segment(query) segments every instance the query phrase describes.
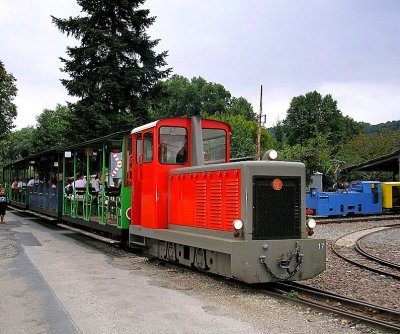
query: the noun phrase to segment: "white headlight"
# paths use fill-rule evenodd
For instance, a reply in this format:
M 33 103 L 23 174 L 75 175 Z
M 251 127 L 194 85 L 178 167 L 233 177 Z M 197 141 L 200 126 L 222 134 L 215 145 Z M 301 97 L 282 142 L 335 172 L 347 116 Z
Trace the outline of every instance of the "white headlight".
M 278 155 L 277 151 L 272 149 L 268 150 L 263 156 L 263 160 L 276 160 Z
M 314 229 L 316 226 L 316 221 L 314 219 L 310 219 L 307 221 L 307 225 L 310 229 Z
M 243 222 L 241 220 L 237 219 L 236 218 L 233 222 L 233 225 L 236 230 L 238 230 L 242 229 L 243 226 Z

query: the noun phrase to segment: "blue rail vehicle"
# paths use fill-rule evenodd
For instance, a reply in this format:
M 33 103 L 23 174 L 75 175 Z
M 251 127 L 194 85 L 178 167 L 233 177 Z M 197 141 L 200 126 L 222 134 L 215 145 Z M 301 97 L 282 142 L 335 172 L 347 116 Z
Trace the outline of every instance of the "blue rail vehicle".
M 350 214 L 377 214 L 382 213 L 382 190 L 380 182 L 376 181 L 353 181 L 347 190 L 340 190 L 336 192 L 320 192 L 312 187 L 306 196 L 306 205 L 308 212 L 312 211 L 313 215 L 320 216 L 344 216 Z

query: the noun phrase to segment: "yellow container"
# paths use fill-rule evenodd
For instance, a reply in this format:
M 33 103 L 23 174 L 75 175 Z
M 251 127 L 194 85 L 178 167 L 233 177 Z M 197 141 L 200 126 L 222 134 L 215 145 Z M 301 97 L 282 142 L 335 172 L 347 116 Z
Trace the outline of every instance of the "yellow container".
M 383 209 L 387 209 L 400 208 L 400 182 L 383 182 L 381 183 L 383 200 L 382 202 L 384 204 L 382 205 Z

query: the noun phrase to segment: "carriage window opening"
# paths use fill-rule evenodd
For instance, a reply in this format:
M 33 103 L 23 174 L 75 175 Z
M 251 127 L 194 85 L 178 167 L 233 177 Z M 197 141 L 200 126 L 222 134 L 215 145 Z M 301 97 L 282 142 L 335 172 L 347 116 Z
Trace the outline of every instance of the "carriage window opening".
M 143 137 L 144 142 L 143 145 L 144 150 L 143 155 L 143 162 L 146 163 L 152 162 L 153 158 L 153 132 L 146 132 Z
M 180 127 L 165 126 L 160 128 L 159 133 L 159 141 L 158 156 L 160 164 L 185 164 L 188 158 L 187 155 L 187 132 L 186 128 Z
M 226 131 L 222 129 L 202 129 L 203 141 L 204 154 L 204 158 L 205 164 L 221 163 L 226 162 L 227 149 L 226 144 Z

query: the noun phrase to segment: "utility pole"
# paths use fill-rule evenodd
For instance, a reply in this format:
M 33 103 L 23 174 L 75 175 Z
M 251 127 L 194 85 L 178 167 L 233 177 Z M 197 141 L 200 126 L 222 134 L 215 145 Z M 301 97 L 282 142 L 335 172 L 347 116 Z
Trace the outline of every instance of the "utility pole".
M 258 160 L 261 160 L 261 127 L 262 109 L 262 101 L 263 87 L 261 84 L 260 99 L 260 107 L 258 121 L 258 128 L 257 149 L 257 154 Z

